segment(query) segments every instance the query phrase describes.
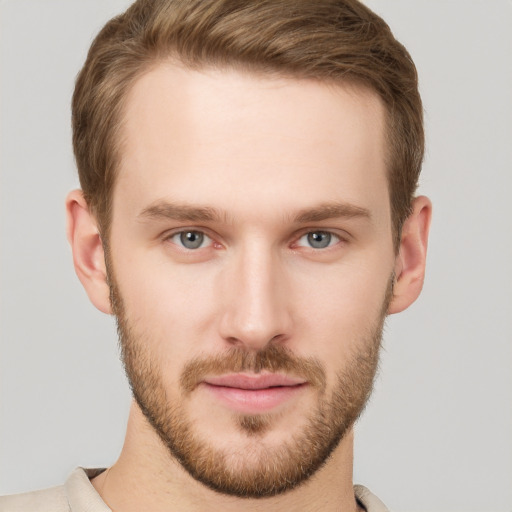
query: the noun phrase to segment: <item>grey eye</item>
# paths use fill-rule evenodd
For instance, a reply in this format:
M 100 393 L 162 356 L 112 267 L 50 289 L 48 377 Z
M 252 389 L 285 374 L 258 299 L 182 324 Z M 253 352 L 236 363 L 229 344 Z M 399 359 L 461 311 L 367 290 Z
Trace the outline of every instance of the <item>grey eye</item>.
M 319 249 L 323 249 L 328 247 L 337 241 L 338 239 L 336 236 L 329 232 L 323 231 L 312 231 L 302 236 L 299 241 L 299 245 L 306 245 L 312 248 Z
M 173 236 L 173 239 L 175 239 L 175 243 L 178 243 L 187 249 L 197 249 L 201 247 L 205 241 L 205 237 L 204 233 L 197 231 L 183 231 Z

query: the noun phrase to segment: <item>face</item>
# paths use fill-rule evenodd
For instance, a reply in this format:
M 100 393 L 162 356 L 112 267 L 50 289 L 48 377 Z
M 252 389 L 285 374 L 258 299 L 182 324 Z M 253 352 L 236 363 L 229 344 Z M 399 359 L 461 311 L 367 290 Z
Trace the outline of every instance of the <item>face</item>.
M 270 78 L 219 70 L 190 71 L 170 64 L 158 67 L 139 79 L 128 97 L 123 128 L 123 158 L 114 193 L 108 263 L 112 300 L 118 323 L 126 369 L 137 403 L 169 452 L 195 478 L 217 491 L 238 496 L 257 497 L 275 495 L 300 484 L 322 466 L 360 413 L 371 390 L 384 318 L 390 298 L 394 258 L 384 154 L 384 111 L 378 98 L 366 90 L 321 84 L 313 81 Z

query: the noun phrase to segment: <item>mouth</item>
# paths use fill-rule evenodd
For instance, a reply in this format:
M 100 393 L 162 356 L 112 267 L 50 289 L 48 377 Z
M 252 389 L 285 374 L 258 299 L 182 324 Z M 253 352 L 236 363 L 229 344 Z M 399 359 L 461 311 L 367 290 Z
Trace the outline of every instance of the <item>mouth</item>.
M 230 410 L 241 413 L 250 414 L 258 414 L 270 411 L 288 402 L 304 390 L 308 384 L 305 380 L 281 374 L 231 374 L 205 378 L 201 385 L 217 400 Z

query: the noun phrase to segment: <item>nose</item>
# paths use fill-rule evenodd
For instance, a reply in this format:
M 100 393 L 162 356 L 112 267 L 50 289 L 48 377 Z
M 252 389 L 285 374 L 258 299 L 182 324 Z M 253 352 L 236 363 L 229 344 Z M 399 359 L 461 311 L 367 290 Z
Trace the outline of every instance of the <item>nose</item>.
M 264 247 L 259 244 L 255 244 L 242 250 L 230 260 L 229 267 L 223 274 L 223 282 L 221 288 L 223 295 L 221 299 L 223 310 L 220 325 L 220 335 L 230 344 L 253 351 L 261 350 L 270 343 L 284 342 L 291 334 L 292 323 L 291 319 L 289 297 L 287 293 L 287 278 L 279 255 Z

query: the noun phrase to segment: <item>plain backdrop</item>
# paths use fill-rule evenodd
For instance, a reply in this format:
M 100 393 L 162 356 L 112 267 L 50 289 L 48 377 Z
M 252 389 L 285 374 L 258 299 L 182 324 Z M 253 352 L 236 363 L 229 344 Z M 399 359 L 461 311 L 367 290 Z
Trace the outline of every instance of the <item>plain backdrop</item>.
M 387 20 L 397 37 L 407 46 L 418 67 L 426 114 L 427 150 L 420 192 L 429 195 L 435 205 L 424 294 L 409 310 L 388 320 L 380 373 L 372 400 L 356 428 L 355 481 L 368 486 L 394 511 L 446 511 L 483 512 L 512 511 L 512 219 L 510 197 L 512 193 L 512 6 L 511 0 L 372 0 L 367 3 Z M 0 493 L 12 493 L 62 483 L 74 466 L 104 466 L 113 463 L 121 448 L 130 397 L 118 356 L 114 321 L 92 308 L 75 275 L 65 236 L 64 199 L 68 190 L 77 186 L 70 141 L 70 101 L 74 80 L 92 39 L 108 18 L 126 8 L 127 0 L 0 0 L 1 329 L 0 353 Z

